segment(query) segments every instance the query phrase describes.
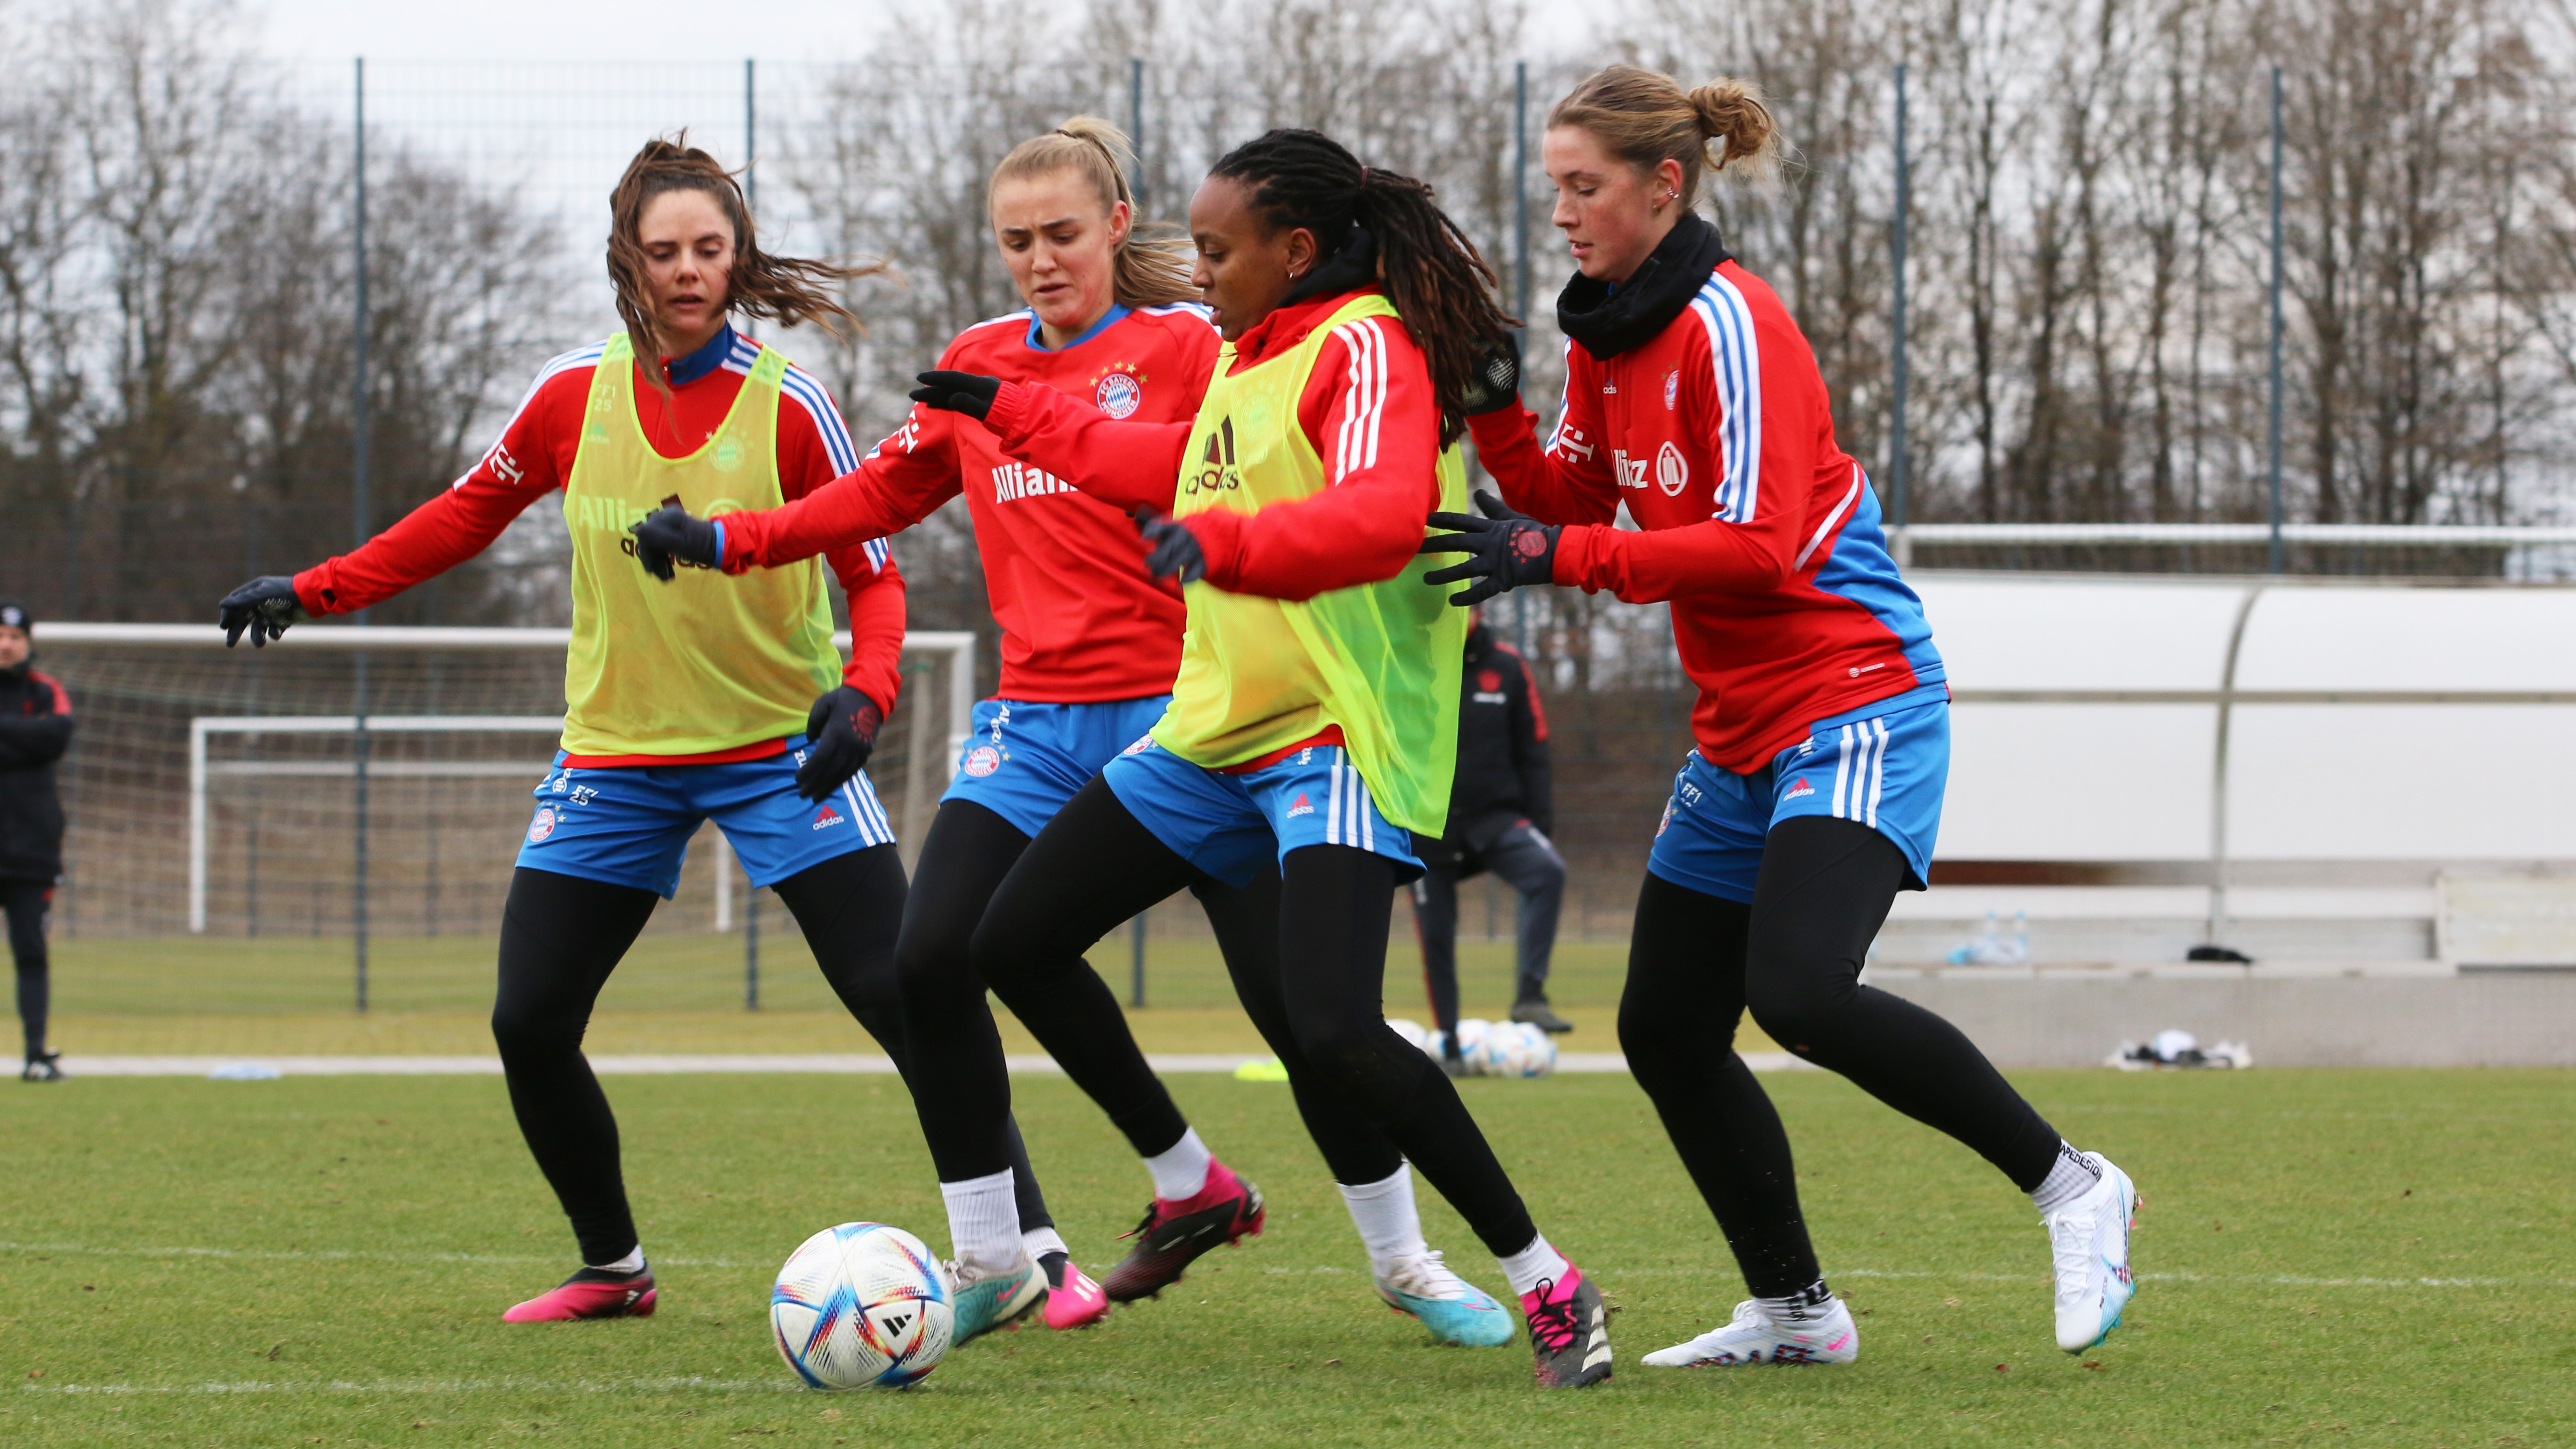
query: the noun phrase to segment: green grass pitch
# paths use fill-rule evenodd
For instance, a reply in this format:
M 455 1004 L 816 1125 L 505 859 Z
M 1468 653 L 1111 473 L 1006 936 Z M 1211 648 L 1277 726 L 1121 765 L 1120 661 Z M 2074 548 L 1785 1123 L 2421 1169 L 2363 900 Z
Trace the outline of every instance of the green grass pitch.
M 0 1090 L 8 1190 L 0 1253 L 0 1445 L 1225 1445 L 2540 1445 L 2576 1443 L 2576 1260 L 2566 1072 L 2192 1074 L 2032 1073 L 2023 1083 L 2060 1128 L 2128 1166 L 2145 1194 L 2132 1321 L 2105 1347 L 2072 1359 L 2052 1347 L 2044 1239 L 2024 1201 L 1969 1154 L 1821 1074 L 1769 1078 L 1798 1145 L 1806 1207 L 1830 1275 L 1861 1316 L 1864 1356 L 1852 1368 L 1656 1372 L 1636 1360 L 1724 1315 L 1742 1288 L 1639 1092 L 1619 1076 L 1464 1084 L 1544 1227 L 1615 1300 L 1616 1380 L 1580 1395 L 1533 1390 L 1526 1351 L 1438 1349 L 1372 1299 L 1353 1232 L 1282 1088 L 1184 1076 L 1172 1086 L 1209 1141 L 1270 1194 L 1268 1235 L 1205 1260 L 1178 1289 L 1079 1335 L 1020 1330 L 966 1345 L 910 1394 L 801 1392 L 768 1344 L 764 1293 L 776 1264 L 809 1231 L 845 1218 L 882 1218 L 945 1246 L 936 1189 L 900 1086 L 879 1077 L 612 1078 L 637 1209 L 665 1294 L 654 1320 L 507 1328 L 497 1314 L 569 1267 L 569 1236 L 517 1138 L 498 1079 L 98 1080 Z M 1067 1235 L 1086 1264 L 1112 1261 L 1148 1186 L 1097 1112 L 1062 1080 L 1021 1079 L 1018 1105 Z M 1432 1241 L 1489 1290 L 1500 1275 L 1453 1214 L 1425 1192 Z

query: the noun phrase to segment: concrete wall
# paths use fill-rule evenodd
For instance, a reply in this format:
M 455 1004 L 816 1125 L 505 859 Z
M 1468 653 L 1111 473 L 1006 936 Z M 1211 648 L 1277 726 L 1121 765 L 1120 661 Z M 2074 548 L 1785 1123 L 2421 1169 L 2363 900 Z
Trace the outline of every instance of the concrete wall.
M 1868 983 L 1922 1005 L 1955 1023 L 2002 1067 L 2098 1066 L 2122 1040 L 2141 1041 L 2168 1027 L 2191 1031 L 2206 1045 L 2225 1039 L 2247 1043 L 2258 1067 L 2576 1066 L 2576 973 L 2546 972 L 2420 977 L 2178 977 L 2103 973 L 2099 980 L 2041 975 L 1988 978 L 1872 971 Z

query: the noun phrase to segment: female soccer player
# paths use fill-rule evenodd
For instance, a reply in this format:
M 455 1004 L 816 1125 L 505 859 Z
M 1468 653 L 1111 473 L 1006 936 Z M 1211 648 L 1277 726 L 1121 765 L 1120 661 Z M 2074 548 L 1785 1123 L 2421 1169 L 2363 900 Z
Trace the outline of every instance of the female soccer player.
M 973 736 L 921 851 L 896 956 L 910 1019 L 976 1045 L 977 1059 L 1000 1071 L 1000 1046 L 968 946 L 996 888 L 1036 835 L 1083 786 L 1162 715 L 1180 659 L 1183 607 L 1178 588 L 1150 577 L 1127 516 L 1005 449 L 990 430 L 950 411 L 921 406 L 850 475 L 796 503 L 707 522 L 667 509 L 635 529 L 646 564 L 662 553 L 732 572 L 783 565 L 838 545 L 900 531 L 964 494 L 1003 638 L 1000 694 L 976 707 Z M 996 169 L 987 198 L 997 245 L 1028 308 L 968 329 L 944 352 L 939 366 L 1048 386 L 1085 400 L 1106 417 L 1184 426 L 1205 393 L 1220 345 L 1191 284 L 1185 242 L 1138 237 L 1116 129 L 1089 117 L 1018 145 Z M 1292 1090 L 1368 1244 L 1380 1293 L 1446 1340 L 1483 1345 L 1508 1342 L 1511 1322 L 1495 1300 L 1457 1279 L 1424 1243 L 1399 1149 L 1321 1088 L 1288 1029 L 1277 964 L 1278 876 L 1266 867 L 1240 888 L 1202 876 L 1189 883 L 1205 906 L 1246 1009 L 1289 1068 Z M 1147 1154 L 1157 1199 L 1127 1260 L 1108 1276 L 1107 1295 L 1125 1302 L 1168 1286 L 1200 1252 L 1260 1228 L 1259 1196 L 1183 1130 Z M 931 1125 L 950 1109 L 942 1091 L 917 1094 L 962 1244 L 993 1242 L 999 1263 L 963 1257 L 964 1297 L 1006 1292 L 1032 1269 L 985 1214 L 1009 1211 L 1011 1166 L 997 1172 Z M 1049 1261 L 1048 1317 L 1103 1293 L 1061 1259 Z M 1176 472 L 1166 470 L 1133 501 L 1170 508 Z M 1078 950 L 1062 964 L 1088 976 Z
M 1317 132 L 1281 129 L 1220 159 L 1190 205 L 1199 285 L 1228 344 L 1192 424 L 1123 423 L 1043 385 L 947 370 L 924 374 L 920 400 L 980 418 L 1007 450 L 1081 486 L 1132 495 L 1151 478 L 1179 476 L 1178 518 L 1144 517 L 1151 572 L 1187 583 L 1188 627 L 1172 701 L 1160 721 L 1063 807 L 1007 875 L 971 945 L 980 974 L 1145 1154 L 1187 1139 L 1186 1128 L 1081 951 L 1137 909 L 1202 876 L 1246 883 L 1274 858 L 1281 873 L 1280 986 L 1294 1042 L 1318 1074 L 1405 1153 L 1499 1257 L 1529 1321 L 1540 1384 L 1575 1388 L 1609 1377 L 1611 1354 L 1600 1292 L 1542 1237 L 1448 1077 L 1389 1029 L 1379 1013 L 1393 889 L 1420 871 L 1405 830 L 1439 831 L 1453 772 L 1464 622 L 1405 574 L 1434 505 L 1464 500 L 1458 421 L 1480 357 L 1506 336 L 1483 261 L 1416 180 L 1368 168 Z M 1008 1086 L 992 1047 L 964 1040 L 936 1054 L 949 1072 L 939 1130 L 984 1174 L 998 1174 Z M 998 1230 L 967 1254 L 1008 1252 Z M 1159 1221 L 1191 1205 L 1158 1201 Z
M 571 538 L 574 617 L 562 750 L 542 783 L 505 908 L 493 1026 L 522 1134 L 572 1222 L 585 1265 L 561 1285 L 506 1312 L 510 1322 L 649 1315 L 658 1302 L 622 1182 L 616 1121 L 579 1047 L 596 996 L 661 899 L 674 893 L 687 839 L 713 817 L 758 885 L 772 886 L 795 916 L 834 991 L 902 1069 L 912 1066 L 891 960 L 906 887 L 888 823 L 861 768 L 898 689 L 904 586 L 882 541 L 855 542 L 829 556 L 849 600 L 854 657 L 840 667 L 817 563 L 745 584 L 695 573 L 665 588 L 630 563 L 627 526 L 674 496 L 707 511 L 800 497 L 858 462 L 830 397 L 811 377 L 729 326 L 734 311 L 788 323 L 847 319 L 824 286 L 850 271 L 762 250 L 738 184 L 708 153 L 657 139 L 638 152 L 613 192 L 608 264 L 626 331 L 550 361 L 497 442 L 466 476 L 359 549 L 293 576 L 254 579 L 221 602 L 228 644 L 248 630 L 256 646 L 306 617 L 364 609 L 479 553 L 525 508 L 560 487 Z M 1061 1252 L 1012 1127 L 1003 1129 L 1022 1189 L 1014 1228 Z
M 2058 1344 L 2076 1352 L 2102 1341 L 2132 1290 L 2127 1250 L 2137 1193 L 2119 1168 L 2067 1145 L 1961 1033 L 1931 1013 L 1855 981 L 1897 890 L 1925 888 L 1949 757 L 1946 684 L 1918 598 L 1901 580 L 1883 544 L 1876 499 L 1858 464 L 1834 444 L 1828 397 L 1809 346 L 1774 292 L 1733 260 L 1691 205 L 1712 139 L 1724 146 L 1717 164 L 1765 162 L 1776 145 L 1771 117 L 1749 87 L 1723 81 L 1685 93 L 1668 77 L 1617 65 L 1590 77 L 1551 111 L 1542 152 L 1577 269 L 1558 302 L 1569 358 L 1563 415 L 1543 452 L 1512 388 L 1468 419 L 1482 460 L 1526 518 L 1479 496 L 1483 517 L 1444 515 L 1424 551 L 1472 554 L 1428 582 L 1477 581 L 1452 601 L 1471 605 L 1515 586 L 1547 582 L 1671 604 L 1680 657 L 1702 692 L 1693 715 L 1697 747 L 1678 775 L 1641 889 L 1619 1025 L 1623 1048 L 1738 1258 L 1753 1297 L 1710 1333 L 1645 1357 L 1654 1366 L 1851 1361 L 1858 1347 L 1853 1319 L 1827 1288 L 1798 1207 L 1789 1146 L 1776 1112 L 1739 1056 L 1708 1052 L 1706 1028 L 1750 1014 L 1776 1041 L 1978 1151 L 2034 1199 L 2053 1243 Z M 1613 525 L 1623 502 L 1642 533 Z

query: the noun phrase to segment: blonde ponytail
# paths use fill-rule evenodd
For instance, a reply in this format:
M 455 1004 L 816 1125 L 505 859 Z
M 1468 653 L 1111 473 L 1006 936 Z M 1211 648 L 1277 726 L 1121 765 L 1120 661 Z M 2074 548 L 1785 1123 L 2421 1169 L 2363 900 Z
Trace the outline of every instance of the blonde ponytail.
M 1551 109 L 1546 125 L 1576 127 L 1594 134 L 1611 154 L 1640 170 L 1651 171 L 1667 160 L 1679 162 L 1683 175 L 1678 197 L 1686 206 L 1694 200 L 1703 169 L 1728 170 L 1752 180 L 1767 180 L 1775 169 L 1782 142 L 1775 121 L 1759 89 L 1750 83 L 1722 78 L 1687 92 L 1669 76 L 1630 65 L 1613 65 L 1589 76 Z
M 1130 231 L 1113 258 L 1113 296 L 1117 303 L 1134 308 L 1200 300 L 1191 280 L 1194 253 L 1188 242 L 1169 225 L 1145 223 L 1137 214 L 1127 172 L 1134 159 L 1128 139 L 1113 123 L 1095 117 L 1075 116 L 1051 132 L 1019 143 L 995 169 L 987 197 L 1004 182 L 1072 170 L 1090 182 L 1105 212 L 1122 201 L 1130 206 Z

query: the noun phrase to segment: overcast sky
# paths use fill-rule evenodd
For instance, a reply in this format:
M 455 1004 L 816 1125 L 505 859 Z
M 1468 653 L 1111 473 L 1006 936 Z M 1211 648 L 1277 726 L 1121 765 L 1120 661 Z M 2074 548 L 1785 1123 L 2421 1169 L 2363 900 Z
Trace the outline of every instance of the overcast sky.
M 768 60 L 831 61 L 859 53 L 867 27 L 888 11 L 888 0 L 762 0 L 755 6 L 711 6 L 703 0 L 452 0 L 356 3 L 344 0 L 247 0 L 247 10 L 267 10 L 267 50 L 278 57 L 319 60 L 363 55 L 386 60 L 547 60 L 693 61 L 747 55 Z M 1557 43 L 1579 39 L 1593 6 L 1586 0 L 1540 0 L 1533 5 L 1532 40 Z M 756 15 L 759 29 L 747 35 L 740 21 Z
M 742 56 L 827 61 L 859 53 L 865 26 L 884 12 L 880 0 L 761 0 L 756 6 L 708 5 L 702 0 L 439 0 L 435 3 L 355 3 L 339 0 L 252 0 L 245 8 L 268 11 L 267 50 L 280 58 L 339 59 L 359 55 L 390 60 L 546 60 L 691 61 Z M 748 34 L 741 21 L 756 14 L 759 28 Z

